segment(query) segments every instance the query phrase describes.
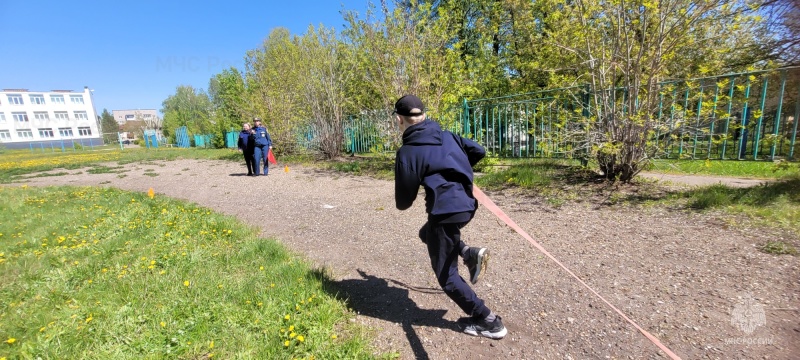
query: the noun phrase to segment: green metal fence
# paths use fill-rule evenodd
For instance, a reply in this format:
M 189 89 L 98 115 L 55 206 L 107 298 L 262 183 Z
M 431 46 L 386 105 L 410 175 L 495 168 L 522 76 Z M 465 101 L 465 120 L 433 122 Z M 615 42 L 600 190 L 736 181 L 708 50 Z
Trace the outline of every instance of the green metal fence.
M 800 108 L 800 67 L 764 71 L 758 71 L 694 79 L 665 81 L 658 85 L 658 106 L 652 115 L 658 125 L 650 138 L 657 158 L 726 159 L 770 159 L 783 158 L 794 159 L 799 151 L 797 137 Z M 589 145 L 586 136 L 581 136 L 594 113 L 590 99 L 595 94 L 589 86 L 578 86 L 517 95 L 465 101 L 456 121 L 458 132 L 479 141 L 491 154 L 502 157 L 579 157 L 585 155 Z M 624 89 L 615 89 L 613 98 L 621 99 L 617 104 L 623 107 L 632 102 L 624 101 L 628 95 Z
M 657 86 L 657 108 L 646 111 L 655 125 L 647 135 L 653 151 L 650 155 L 656 158 L 771 160 L 781 158 L 796 159 L 800 151 L 797 137 L 800 114 L 800 66 L 766 71 L 758 71 L 690 79 L 664 81 Z M 627 108 L 639 106 L 639 99 L 631 99 L 625 89 L 597 90 L 585 85 L 484 99 L 466 100 L 460 106 L 428 115 L 435 118 L 444 128 L 476 140 L 485 147 L 491 156 L 506 157 L 522 157 L 575 158 L 588 156 L 593 139 L 587 130 L 596 117 L 596 102 L 591 101 L 601 92 L 613 101 L 612 106 L 619 106 L 623 116 L 632 112 Z M 343 148 L 349 153 L 359 153 L 392 151 L 400 144 L 400 133 L 389 111 L 372 111 L 349 117 L 344 126 Z M 310 126 L 300 133 L 300 143 L 307 148 L 314 148 L 319 131 Z

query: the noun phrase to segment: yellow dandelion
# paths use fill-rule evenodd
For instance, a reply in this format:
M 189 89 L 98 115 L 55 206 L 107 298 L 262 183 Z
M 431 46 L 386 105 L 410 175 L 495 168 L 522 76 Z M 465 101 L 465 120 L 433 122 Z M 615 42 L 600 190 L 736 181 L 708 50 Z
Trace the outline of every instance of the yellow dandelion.
M 44 332 L 46 329 L 46 327 L 41 327 L 39 330 L 39 332 Z
M 222 289 L 223 287 L 222 283 L 221 285 L 220 283 L 218 286 L 219 289 Z
M 213 358 L 214 354 L 213 353 L 209 353 L 207 356 L 208 359 Z
M 269 287 L 274 288 L 275 286 L 275 284 L 273 283 L 269 285 L 271 286 Z
M 160 325 L 161 327 L 165 327 L 166 325 L 166 323 L 162 321 L 161 320 Z
M 295 327 L 293 325 L 289 327 L 289 331 L 293 331 Z
M 8 338 L 6 341 L 6 343 L 10 344 L 14 344 L 12 343 L 16 342 L 16 339 L 14 338 Z
M 85 324 L 86 322 L 87 324 L 93 320 L 93 317 L 90 313 L 90 316 L 85 320 Z
M 185 287 L 189 287 L 190 286 L 190 282 L 187 280 L 188 281 L 184 281 L 184 283 L 183 283 Z
M 287 339 L 285 342 L 284 340 L 284 347 L 288 347 L 290 343 Z
M 336 333 L 335 335 L 334 333 L 332 336 L 331 334 L 331 339 L 336 339 L 337 337 Z
M 288 314 L 284 316 L 285 321 L 286 320 L 290 320 L 291 316 L 290 318 L 290 314 L 289 316 Z
M 300 335 L 299 336 L 298 334 L 297 339 L 299 342 L 303 342 L 304 340 L 304 336 Z
M 153 199 L 155 195 L 153 188 L 151 188 L 153 187 L 149 188 L 148 193 L 149 198 Z
M 209 346 L 210 349 L 213 349 L 214 347 L 214 341 L 212 341 L 214 340 L 210 341 Z
M 291 332 L 289 335 L 290 338 L 293 338 L 297 335 L 293 332 Z
M 259 270 L 263 271 L 264 270 L 264 266 L 260 266 L 260 269 Z

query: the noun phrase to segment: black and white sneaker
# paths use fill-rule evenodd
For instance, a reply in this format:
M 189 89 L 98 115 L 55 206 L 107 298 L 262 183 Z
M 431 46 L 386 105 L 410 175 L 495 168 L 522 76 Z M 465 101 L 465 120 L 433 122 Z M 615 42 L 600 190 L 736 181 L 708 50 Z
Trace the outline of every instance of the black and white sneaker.
M 463 332 L 470 335 L 486 337 L 492 339 L 501 339 L 505 337 L 507 333 L 507 329 L 503 324 L 500 316 L 497 316 L 493 322 L 488 322 L 484 319 L 466 318 L 459 319 L 458 324 L 463 328 Z
M 470 282 L 475 285 L 478 281 L 480 274 L 485 271 L 488 264 L 488 258 L 489 252 L 487 248 L 478 248 L 470 247 L 467 254 L 467 257 L 464 258 L 464 263 L 468 268 L 470 275 Z

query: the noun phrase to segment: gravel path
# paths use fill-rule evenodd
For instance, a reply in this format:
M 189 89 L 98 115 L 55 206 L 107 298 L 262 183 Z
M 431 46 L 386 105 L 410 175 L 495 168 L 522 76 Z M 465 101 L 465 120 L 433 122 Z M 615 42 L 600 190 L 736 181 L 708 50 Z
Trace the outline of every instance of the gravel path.
M 502 315 L 510 334 L 501 342 L 472 337 L 455 332 L 455 320 L 464 315 L 437 287 L 424 246 L 415 235 L 425 218 L 422 197 L 405 213 L 394 209 L 393 182 L 344 175 L 308 168 L 274 169 L 269 177 L 242 177 L 244 166 L 222 161 L 183 160 L 170 162 L 126 165 L 125 178 L 117 174 L 77 174 L 27 179 L 29 185 L 101 185 L 142 192 L 152 187 L 156 193 L 196 202 L 261 228 L 264 236 L 275 236 L 293 250 L 330 269 L 334 280 L 331 289 L 350 298 L 352 309 L 359 314 L 354 320 L 374 328 L 376 349 L 400 352 L 401 358 L 460 359 L 464 358 L 545 359 L 663 359 L 657 348 L 549 260 L 482 208 L 463 234 L 467 244 L 490 247 L 493 255 L 489 270 L 475 288 L 490 308 Z M 504 211 L 581 278 L 684 359 L 795 358 L 800 357 L 800 257 L 768 255 L 757 251 L 756 245 L 785 236 L 771 231 L 729 228 L 711 216 L 684 213 L 660 208 L 608 208 L 586 203 L 569 203 L 556 209 L 533 198 L 497 193 L 488 193 Z M 750 293 L 756 302 L 746 309 L 765 312 L 766 323 L 748 334 L 731 322 L 733 310 Z M 259 194 L 251 200 L 245 200 L 244 193 Z M 798 244 L 797 237 L 782 240 Z M 755 319 L 748 313 L 739 318 Z

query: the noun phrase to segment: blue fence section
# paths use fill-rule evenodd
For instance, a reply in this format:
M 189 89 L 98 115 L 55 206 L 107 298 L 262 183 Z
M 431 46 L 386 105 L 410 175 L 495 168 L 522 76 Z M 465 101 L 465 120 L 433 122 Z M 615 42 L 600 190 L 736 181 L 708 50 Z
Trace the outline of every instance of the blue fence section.
M 145 130 L 143 134 L 144 139 L 146 147 L 149 148 L 158 148 L 159 144 L 159 141 L 157 133 L 155 130 Z
M 184 126 L 177 129 L 176 130 L 176 146 L 178 147 L 185 148 L 189 148 L 190 146 L 190 142 L 186 126 Z
M 237 148 L 238 146 L 238 138 L 239 132 L 235 131 L 227 131 L 229 132 L 225 132 L 225 146 L 228 148 Z
M 206 134 L 204 135 L 194 135 L 194 141 L 195 147 L 202 147 L 206 148 L 212 146 L 211 142 L 213 137 L 213 135 Z

